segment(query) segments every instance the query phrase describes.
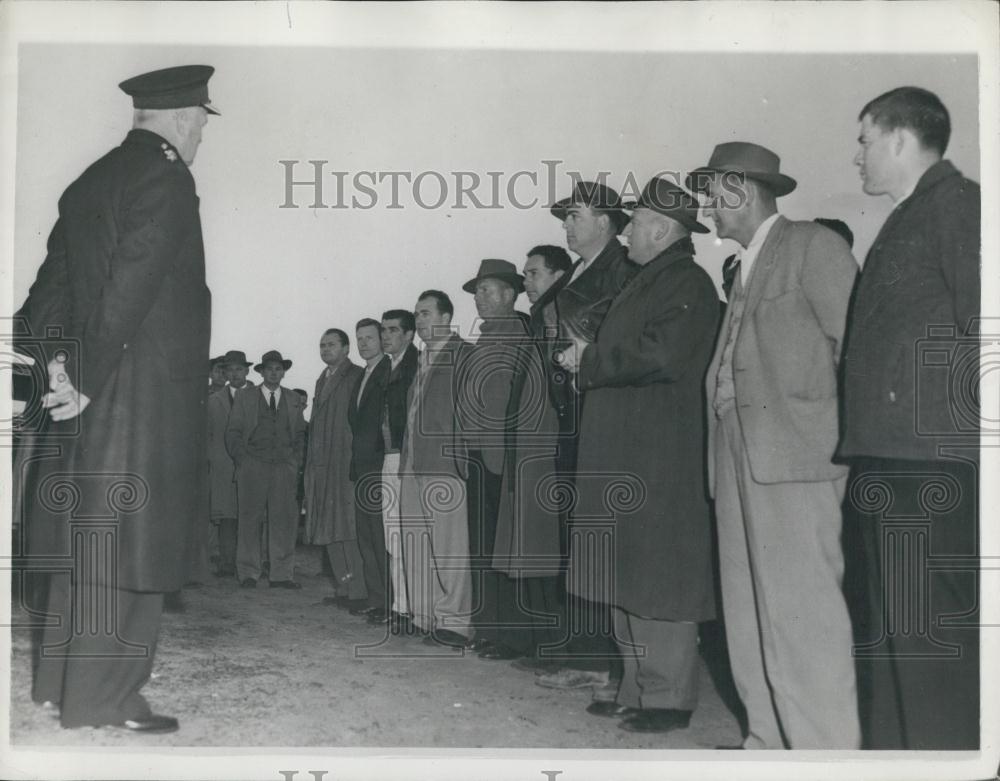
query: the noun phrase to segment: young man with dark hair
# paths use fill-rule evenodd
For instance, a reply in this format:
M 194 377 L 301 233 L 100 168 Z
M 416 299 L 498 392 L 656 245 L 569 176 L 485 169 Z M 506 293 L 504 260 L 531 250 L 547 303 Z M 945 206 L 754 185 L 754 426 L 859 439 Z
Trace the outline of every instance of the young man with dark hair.
M 382 513 L 386 549 L 389 556 L 389 578 L 392 592 L 388 615 L 377 611 L 369 615 L 369 623 L 389 623 L 391 633 L 407 631 L 410 612 L 407 589 L 400 520 L 400 455 L 407 419 L 407 395 L 417 370 L 419 352 L 413 344 L 416 327 L 413 311 L 393 308 L 383 313 L 381 325 L 382 349 L 389 358 L 389 367 L 379 425 L 383 457 L 381 471 L 383 485 L 382 500 Z
M 340 328 L 329 328 L 322 334 L 319 346 L 321 359 L 326 365 L 316 381 L 310 418 L 304 487 L 305 529 L 304 542 L 325 546 L 335 584 L 335 593 L 332 599 L 359 605 L 365 596 L 361 558 L 356 537 L 354 495 L 349 473 L 349 463 L 344 454 L 350 452 L 352 439 L 348 423 L 349 402 L 362 374 L 362 369 L 349 359 L 350 339 Z
M 978 531 L 980 242 L 980 188 L 943 158 L 951 127 L 947 111 L 935 94 L 916 87 L 900 87 L 874 99 L 860 111 L 860 147 L 856 158 L 865 194 L 890 197 L 895 205 L 868 253 L 853 297 L 844 363 L 844 431 L 838 454 L 852 464 L 845 540 L 850 585 L 861 591 L 854 613 L 865 747 L 874 749 L 971 750 L 979 748 L 979 631 L 976 624 Z M 964 566 L 928 569 L 929 554 L 965 559 Z M 894 612 L 887 589 L 893 589 L 910 608 L 904 616 Z M 878 486 L 886 501 L 873 503 L 866 488 Z M 913 580 L 900 581 L 894 573 L 913 572 Z

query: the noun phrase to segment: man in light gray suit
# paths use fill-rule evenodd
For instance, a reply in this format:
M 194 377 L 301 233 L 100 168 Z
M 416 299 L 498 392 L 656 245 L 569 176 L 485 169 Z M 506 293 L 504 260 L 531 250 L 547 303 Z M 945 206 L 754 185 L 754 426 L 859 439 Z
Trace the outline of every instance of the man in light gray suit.
M 740 246 L 729 304 L 706 377 L 709 487 L 716 501 L 723 610 L 734 678 L 748 715 L 749 731 L 742 748 L 851 749 L 860 745 L 851 627 L 842 588 L 841 509 L 847 469 L 831 462 L 838 440 L 837 370 L 849 298 L 858 268 L 845 241 L 833 231 L 811 222 L 791 222 L 778 213 L 775 199 L 794 190 L 796 181 L 781 173 L 778 155 L 756 144 L 733 142 L 716 146 L 708 165 L 687 176 L 689 188 L 708 194 L 706 215 L 714 221 L 719 238 L 733 238 Z

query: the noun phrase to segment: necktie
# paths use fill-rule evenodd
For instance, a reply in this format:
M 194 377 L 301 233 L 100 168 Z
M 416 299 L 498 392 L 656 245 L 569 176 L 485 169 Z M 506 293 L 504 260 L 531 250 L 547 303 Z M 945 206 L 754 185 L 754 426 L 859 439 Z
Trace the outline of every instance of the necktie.
M 274 391 L 270 391 L 269 409 L 272 413 L 276 413 L 276 406 L 275 395 Z

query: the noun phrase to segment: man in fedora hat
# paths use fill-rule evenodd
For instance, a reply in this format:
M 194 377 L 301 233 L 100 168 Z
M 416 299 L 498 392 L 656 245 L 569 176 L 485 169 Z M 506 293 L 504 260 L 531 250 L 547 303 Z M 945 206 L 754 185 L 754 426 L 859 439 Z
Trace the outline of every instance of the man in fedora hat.
M 225 356 L 219 356 L 211 359 L 210 372 L 209 394 L 212 394 L 226 387 Z
M 859 535 L 858 545 L 846 548 L 858 571 L 859 603 L 854 605 L 858 646 L 856 652 L 866 749 L 975 750 L 980 747 L 980 660 L 977 581 L 980 421 L 979 396 L 981 217 L 980 188 L 943 157 L 952 131 L 949 113 L 937 94 L 917 87 L 899 87 L 872 99 L 860 112 L 859 150 L 855 159 L 866 195 L 890 197 L 895 206 L 869 250 L 853 299 L 844 364 L 844 432 L 839 451 L 852 467 L 845 531 Z M 928 569 L 928 553 L 964 559 L 965 566 Z M 869 502 L 865 485 L 889 488 L 885 501 Z M 889 592 L 902 597 L 895 605 L 889 604 Z M 903 616 L 888 609 L 906 604 Z M 899 522 L 908 516 L 917 524 Z
M 209 66 L 191 65 L 155 71 L 123 81 L 119 87 L 133 99 L 133 127 L 121 144 L 86 169 L 60 197 L 58 221 L 49 238 L 47 255 L 19 316 L 43 351 L 33 357 L 49 366 L 51 391 L 45 398 L 52 422 L 45 435 L 59 455 L 37 463 L 37 487 L 28 494 L 44 500 L 55 479 L 71 481 L 79 502 L 54 508 L 50 502 L 28 505 L 28 552 L 32 558 L 73 557 L 74 538 L 85 547 L 75 551 L 76 571 L 45 576 L 47 603 L 38 607 L 52 617 L 40 641 L 32 698 L 58 707 L 63 727 L 114 725 L 136 732 L 166 732 L 178 729 L 177 719 L 153 714 L 140 692 L 152 670 L 164 594 L 178 590 L 188 577 L 191 538 L 208 513 L 204 371 L 209 361 L 210 311 L 198 202 L 191 170 L 209 114 L 217 113 L 208 101 Z M 76 517 L 116 518 L 108 537 L 76 534 Z M 134 502 L 124 501 L 121 486 L 132 488 Z M 61 344 L 46 338 L 51 331 L 61 332 Z
M 842 237 L 814 222 L 792 222 L 779 215 L 775 199 L 792 191 L 796 181 L 781 172 L 778 155 L 757 144 L 733 142 L 717 145 L 708 164 L 687 176 L 689 187 L 707 194 L 706 214 L 714 221 L 718 238 L 734 239 L 740 246 L 730 299 L 706 378 L 709 488 L 715 498 L 724 617 L 733 675 L 748 716 L 749 730 L 742 747 L 812 749 L 857 748 L 860 741 L 850 624 L 841 585 L 844 564 L 840 541 L 846 469 L 831 462 L 838 438 L 837 370 L 849 298 L 858 267 Z
M 253 387 L 253 383 L 247 380 L 247 371 L 252 364 L 241 350 L 230 350 L 221 359 L 228 382 L 224 391 L 212 395 L 208 401 L 208 441 L 210 488 L 210 515 L 212 526 L 210 533 L 210 548 L 218 551 L 216 577 L 230 577 L 235 575 L 237 536 L 237 492 L 234 477 L 234 465 L 226 447 L 225 436 L 229 415 L 236 393 L 244 387 Z
M 513 583 L 507 576 L 492 567 L 504 458 L 506 410 L 519 346 L 527 336 L 526 317 L 514 309 L 516 299 L 523 290 L 524 279 L 509 260 L 483 259 L 475 276 L 463 285 L 463 291 L 473 294 L 480 321 L 480 337 L 463 362 L 458 387 L 457 409 L 469 455 L 468 479 L 470 565 L 472 569 L 473 620 L 475 635 L 472 647 L 484 659 L 512 659 L 521 655 L 507 639 L 515 632 L 507 627 L 521 623 Z
M 231 401 L 237 391 L 245 387 L 254 387 L 254 383 L 248 379 L 249 369 L 253 363 L 247 359 L 244 350 L 229 350 L 225 356 L 226 373 L 230 397 Z
M 565 366 L 576 373 L 576 383 L 586 392 L 580 435 L 575 518 L 612 518 L 607 529 L 578 529 L 572 536 L 567 588 L 582 598 L 607 605 L 613 612 L 614 632 L 625 670 L 614 701 L 593 701 L 587 710 L 592 715 L 622 717 L 621 727 L 632 732 L 666 732 L 686 727 L 698 700 L 698 622 L 714 619 L 709 503 L 703 489 L 704 414 L 703 377 L 713 349 L 719 314 L 718 298 L 709 276 L 695 261 L 691 233 L 709 232 L 697 219 L 698 204 L 692 196 L 666 179 L 655 177 L 644 188 L 625 233 L 630 258 L 642 268 L 611 306 L 595 342 L 588 345 L 581 340 L 566 352 Z M 625 507 L 615 500 L 614 481 L 628 485 L 636 500 Z M 610 559 L 597 553 L 602 534 L 613 534 Z
M 274 349 L 265 353 L 254 369 L 264 377 L 259 391 L 245 390 L 237 393 L 230 414 L 226 434 L 226 445 L 235 465 L 238 500 L 237 576 L 245 589 L 255 587 L 262 574 L 261 530 L 266 518 L 268 530 L 269 587 L 297 589 L 302 587 L 293 580 L 295 546 L 298 522 L 296 498 L 297 475 L 304 462 L 306 428 L 301 397 L 280 383 L 291 362 Z
M 577 181 L 570 196 L 557 201 L 549 211 L 563 222 L 568 248 L 579 256 L 567 281 L 556 294 L 558 329 L 566 345 L 574 335 L 586 341 L 593 341 L 612 302 L 638 269 L 618 239 L 628 222 L 628 217 L 622 209 L 620 195 L 602 182 Z M 571 624 L 576 628 L 565 650 L 568 657 L 566 668 L 539 677 L 538 684 L 552 688 L 607 687 L 602 696 L 612 697 L 614 687 L 609 678 L 613 661 L 617 662 L 617 649 L 610 636 L 610 616 L 599 606 L 575 598 L 568 608 L 576 614 L 587 617 Z M 582 398 L 571 382 L 566 382 L 556 389 L 556 403 L 561 431 L 559 461 L 563 476 L 570 480 L 575 468 Z M 557 348 L 550 357 L 558 363 L 563 353 Z

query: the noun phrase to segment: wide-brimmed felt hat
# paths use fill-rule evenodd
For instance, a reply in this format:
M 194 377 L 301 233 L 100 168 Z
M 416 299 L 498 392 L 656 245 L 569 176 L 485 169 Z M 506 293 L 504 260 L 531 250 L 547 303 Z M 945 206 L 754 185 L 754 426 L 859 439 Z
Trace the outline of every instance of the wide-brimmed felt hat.
M 511 285 L 517 293 L 523 292 L 524 277 L 518 273 L 515 265 L 508 261 L 500 259 L 482 259 L 477 276 L 465 283 L 462 288 L 465 292 L 474 293 L 480 280 L 488 278 L 499 279 Z
M 244 351 L 238 350 L 230 350 L 225 355 L 223 360 L 228 364 L 241 364 L 247 367 L 251 366 L 252 362 L 247 359 Z
M 210 366 L 214 368 L 216 365 L 223 364 L 227 361 L 225 356 L 218 356 L 210 359 Z
M 708 233 L 709 229 L 697 220 L 699 205 L 695 198 L 682 188 L 661 177 L 653 177 L 642 190 L 638 201 L 623 204 L 623 208 L 630 210 L 645 208 L 667 216 L 681 224 L 691 232 Z
M 622 210 L 622 205 L 619 193 L 600 182 L 576 181 L 570 196 L 559 200 L 550 207 L 550 213 L 561 221 L 565 220 L 570 207 L 576 205 L 584 205 L 609 214 L 616 226 L 617 231 L 623 230 L 628 221 L 628 217 Z
M 132 97 L 134 109 L 165 109 L 201 106 L 210 114 L 221 114 L 210 102 L 208 94 L 208 82 L 214 72 L 214 67 L 205 65 L 185 65 L 148 72 L 128 79 L 119 84 L 120 89 Z
M 270 362 L 278 362 L 282 364 L 283 369 L 288 370 L 292 365 L 292 360 L 284 359 L 279 351 L 273 350 L 263 353 L 260 363 L 254 366 L 254 370 L 260 373 L 266 364 Z
M 761 183 L 768 187 L 775 196 L 783 196 L 793 191 L 797 185 L 794 179 L 780 172 L 780 157 L 765 147 L 753 143 L 736 141 L 720 144 L 715 147 L 707 165 L 693 170 L 686 178 L 687 187 L 694 192 L 705 192 L 709 181 L 715 174 L 732 172 Z

